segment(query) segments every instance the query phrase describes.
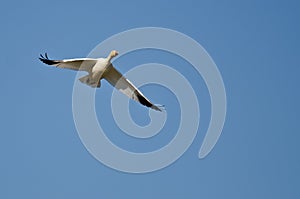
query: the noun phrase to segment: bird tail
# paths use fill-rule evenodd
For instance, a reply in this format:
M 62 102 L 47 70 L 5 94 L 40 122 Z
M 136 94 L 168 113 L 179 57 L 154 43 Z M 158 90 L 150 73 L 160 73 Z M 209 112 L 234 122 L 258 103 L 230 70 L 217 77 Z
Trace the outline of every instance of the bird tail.
M 85 75 L 87 76 L 84 76 L 79 79 L 81 82 L 94 88 L 98 87 L 99 89 L 100 85 L 100 80 L 96 81 L 94 81 L 90 75 Z

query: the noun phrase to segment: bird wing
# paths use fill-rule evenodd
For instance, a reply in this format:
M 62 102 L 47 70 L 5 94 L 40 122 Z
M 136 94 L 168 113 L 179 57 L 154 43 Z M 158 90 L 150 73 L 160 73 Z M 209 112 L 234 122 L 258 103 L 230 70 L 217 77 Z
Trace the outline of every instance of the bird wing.
M 44 63 L 49 65 L 53 65 L 57 67 L 62 68 L 70 69 L 78 71 L 77 70 L 90 72 L 93 66 L 97 63 L 97 59 L 85 58 L 73 59 L 55 60 L 50 60 L 47 55 L 47 53 L 45 53 L 45 56 L 42 55 L 41 54 L 39 59 Z
M 117 70 L 112 66 L 114 65 L 110 65 L 104 73 L 103 76 L 104 80 L 105 79 L 113 86 L 121 92 L 130 98 L 142 104 L 143 105 L 151 108 L 158 111 L 162 111 L 159 107 L 150 102 L 131 82 L 127 79 Z

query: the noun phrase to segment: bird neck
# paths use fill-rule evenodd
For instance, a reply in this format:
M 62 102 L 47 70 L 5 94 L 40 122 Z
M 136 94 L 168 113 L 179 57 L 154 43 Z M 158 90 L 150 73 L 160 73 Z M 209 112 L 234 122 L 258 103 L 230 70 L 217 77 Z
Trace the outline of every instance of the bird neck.
M 111 60 L 114 56 L 113 57 L 112 53 L 110 53 L 107 58 L 109 62 L 110 60 L 111 62 Z

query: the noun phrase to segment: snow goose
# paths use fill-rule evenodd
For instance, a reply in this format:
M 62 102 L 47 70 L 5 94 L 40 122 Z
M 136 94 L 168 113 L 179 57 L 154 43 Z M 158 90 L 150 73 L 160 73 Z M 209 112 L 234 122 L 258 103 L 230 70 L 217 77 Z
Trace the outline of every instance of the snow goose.
M 50 60 L 45 52 L 44 56 L 41 54 L 39 60 L 46 64 L 55 66 L 59 68 L 63 68 L 70 69 L 78 71 L 84 71 L 88 72 L 88 75 L 84 76 L 79 79 L 82 83 L 86 84 L 94 88 L 100 87 L 101 83 L 101 79 L 105 79 L 113 86 L 121 92 L 130 98 L 142 104 L 143 105 L 151 108 L 158 111 L 163 111 L 159 107 L 150 102 L 137 88 L 116 69 L 114 67 L 111 62 L 111 59 L 118 55 L 118 51 L 114 50 L 105 58 L 100 58 L 96 59 L 88 58 L 68 59 L 60 60 Z

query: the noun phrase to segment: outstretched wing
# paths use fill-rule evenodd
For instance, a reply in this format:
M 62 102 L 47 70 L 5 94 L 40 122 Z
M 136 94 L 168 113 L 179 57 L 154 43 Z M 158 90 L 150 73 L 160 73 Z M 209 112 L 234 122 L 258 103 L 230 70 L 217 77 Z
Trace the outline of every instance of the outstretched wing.
M 93 66 L 96 64 L 97 60 L 98 59 L 84 58 L 74 59 L 56 60 L 50 60 L 47 55 L 47 53 L 45 53 L 45 56 L 42 55 L 41 54 L 39 59 L 44 63 L 49 65 L 53 65 L 57 67 L 62 68 L 70 69 L 78 71 L 77 70 L 90 72 Z
M 130 98 L 142 104 L 143 105 L 151 108 L 158 111 L 162 111 L 159 107 L 150 102 L 135 86 L 118 71 L 112 66 L 114 65 L 110 65 L 104 73 L 103 76 L 109 83 L 124 94 Z

